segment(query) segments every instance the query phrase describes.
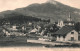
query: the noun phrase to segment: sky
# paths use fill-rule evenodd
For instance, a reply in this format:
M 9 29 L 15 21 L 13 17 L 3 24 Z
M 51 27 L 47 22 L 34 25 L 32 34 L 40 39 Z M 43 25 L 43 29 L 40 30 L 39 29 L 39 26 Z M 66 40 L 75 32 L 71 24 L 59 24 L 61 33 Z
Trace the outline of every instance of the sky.
M 39 4 L 47 2 L 49 0 L 0 0 L 0 12 L 7 10 L 13 10 L 17 8 L 25 7 L 31 4 L 36 3 L 41 3 Z M 80 0 L 55 0 L 62 3 L 64 3 L 62 4 L 68 5 L 72 7 L 74 7 L 80 9 Z

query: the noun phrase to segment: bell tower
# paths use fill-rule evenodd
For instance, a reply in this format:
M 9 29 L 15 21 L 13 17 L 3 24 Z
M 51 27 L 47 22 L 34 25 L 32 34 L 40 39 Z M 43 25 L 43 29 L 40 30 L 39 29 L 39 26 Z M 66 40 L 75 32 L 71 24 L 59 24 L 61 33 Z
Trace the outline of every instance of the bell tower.
M 69 13 L 69 18 L 68 16 L 67 21 L 72 21 L 71 17 L 71 13 Z

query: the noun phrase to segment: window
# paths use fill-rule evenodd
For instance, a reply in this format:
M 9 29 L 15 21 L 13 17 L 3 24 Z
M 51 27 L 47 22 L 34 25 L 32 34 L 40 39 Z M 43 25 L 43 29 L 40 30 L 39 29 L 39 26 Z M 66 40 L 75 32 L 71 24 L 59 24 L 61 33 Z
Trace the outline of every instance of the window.
M 74 37 L 71 37 L 71 41 L 74 41 Z
M 74 34 L 74 32 L 71 32 L 71 34 Z

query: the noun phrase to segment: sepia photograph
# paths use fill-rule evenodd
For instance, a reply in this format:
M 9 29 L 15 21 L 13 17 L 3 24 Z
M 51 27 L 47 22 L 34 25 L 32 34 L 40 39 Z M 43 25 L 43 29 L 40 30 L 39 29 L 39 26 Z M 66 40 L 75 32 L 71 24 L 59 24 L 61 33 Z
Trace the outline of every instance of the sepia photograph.
M 29 50 L 36 51 L 44 50 L 47 51 L 52 51 L 50 50 L 58 51 L 58 50 L 62 51 L 63 49 L 69 51 L 73 50 L 73 49 L 79 51 L 80 45 L 80 0 L 0 0 L 0 51 L 6 51 L 4 50 L 13 51 L 31 51 Z M 72 50 L 69 50 L 67 49 L 71 49 Z

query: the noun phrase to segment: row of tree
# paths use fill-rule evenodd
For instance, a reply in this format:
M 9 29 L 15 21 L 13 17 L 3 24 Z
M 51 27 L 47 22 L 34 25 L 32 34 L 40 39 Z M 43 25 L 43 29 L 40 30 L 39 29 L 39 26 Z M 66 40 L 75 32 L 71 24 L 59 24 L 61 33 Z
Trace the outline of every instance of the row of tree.
M 79 33 L 80 29 L 80 22 L 77 22 L 74 26 L 76 31 L 78 31 Z
M 5 15 L 4 14 L 4 18 L 0 19 L 0 24 L 3 24 L 1 23 L 5 24 L 6 22 L 10 22 L 12 24 L 23 24 L 25 22 L 34 22 L 32 21 L 37 22 L 41 21 L 44 22 L 50 22 L 50 19 L 46 20 L 45 19 L 43 20 L 40 18 L 38 18 L 30 16 L 25 16 L 20 14 L 12 13 L 11 14 Z

